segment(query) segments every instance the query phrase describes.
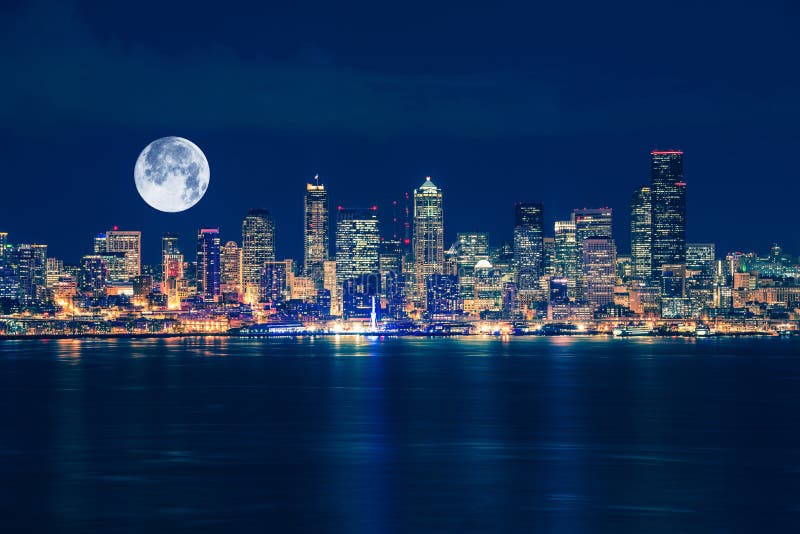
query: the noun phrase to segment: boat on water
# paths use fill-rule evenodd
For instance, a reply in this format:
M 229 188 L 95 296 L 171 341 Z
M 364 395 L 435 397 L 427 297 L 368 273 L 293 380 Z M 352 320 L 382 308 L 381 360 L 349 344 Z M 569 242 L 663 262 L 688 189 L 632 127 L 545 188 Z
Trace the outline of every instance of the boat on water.
M 705 337 L 709 336 L 711 332 L 709 327 L 706 325 L 701 323 L 696 325 L 694 333 L 696 337 Z
M 616 337 L 643 336 L 653 335 L 653 330 L 652 326 L 645 324 L 638 324 L 636 325 L 628 325 L 613 327 L 612 334 Z

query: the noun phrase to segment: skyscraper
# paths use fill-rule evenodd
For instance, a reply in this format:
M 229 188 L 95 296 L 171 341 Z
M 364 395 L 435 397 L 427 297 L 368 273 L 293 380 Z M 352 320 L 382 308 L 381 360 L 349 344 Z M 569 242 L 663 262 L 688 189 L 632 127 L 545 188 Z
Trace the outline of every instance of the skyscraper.
M 224 293 L 240 293 L 241 289 L 241 276 L 242 254 L 240 247 L 233 241 L 229 241 L 221 248 L 220 264 L 221 291 Z
M 106 232 L 105 237 L 105 252 L 113 254 L 118 253 L 124 255 L 124 270 L 125 276 L 128 280 L 141 275 L 141 231 L 121 231 L 115 228 Z
M 7 245 L 8 233 L 6 232 L 0 232 L 0 259 L 3 258 Z
M 425 277 L 434 274 L 442 274 L 444 267 L 444 239 L 442 191 L 427 177 L 425 182 L 419 188 L 414 190 L 414 219 L 413 246 L 415 266 L 415 280 L 418 300 L 424 301 L 426 293 Z
M 569 290 L 569 297 L 574 299 L 576 294 L 576 288 L 578 277 L 578 268 L 580 264 L 578 256 L 583 253 L 579 251 L 576 240 L 575 222 L 571 220 L 569 221 L 556 221 L 554 227 L 555 232 L 554 245 L 555 262 L 554 267 L 555 275 L 566 280 L 566 284 Z
M 14 248 L 16 270 L 21 300 L 25 303 L 40 303 L 44 301 L 46 296 L 46 267 L 47 245 L 37 244 L 18 244 Z
M 458 233 L 455 245 L 457 273 L 459 284 L 459 293 L 462 298 L 467 299 L 471 299 L 475 298 L 474 288 L 475 284 L 474 270 L 477 263 L 482 260 L 488 261 L 489 257 L 489 236 L 485 233 L 469 232 L 471 233 Z
M 577 267 L 578 278 L 575 290 L 576 298 L 586 298 L 585 291 L 587 284 L 586 277 L 587 275 L 582 263 L 584 258 L 583 251 L 583 243 L 586 239 L 597 238 L 612 238 L 612 208 L 591 208 L 575 209 L 573 212 L 573 219 L 575 223 L 575 230 L 576 244 L 578 251 L 578 269 Z
M 186 291 L 187 282 L 184 278 L 184 257 L 177 246 L 178 238 L 177 234 L 165 233 L 162 237 L 162 292 L 166 295 L 168 308 L 173 310 L 180 309 L 182 296 Z
M 539 279 L 543 273 L 544 260 L 543 255 L 543 207 L 541 203 L 521 202 L 515 204 L 514 251 L 514 262 L 516 270 L 517 289 L 522 290 L 534 289 L 538 288 Z
M 309 276 L 321 287 L 323 276 L 323 262 L 329 259 L 329 217 L 328 194 L 323 185 L 319 184 L 318 176 L 315 176 L 315 184 L 307 183 L 304 200 L 304 274 Z
M 251 209 L 242 223 L 242 290 L 248 303 L 257 302 L 261 282 L 262 268 L 266 262 L 275 261 L 275 229 L 273 219 L 268 210 L 262 209 Z
M 651 191 L 650 186 L 639 187 L 634 193 L 631 202 L 631 251 L 632 277 L 638 280 L 645 280 L 650 278 L 652 273 L 652 259 L 651 255 L 652 243 L 652 214 Z
M 614 241 L 609 237 L 590 237 L 582 241 L 583 271 L 585 283 L 584 296 L 587 301 L 594 309 L 613 303 L 614 289 L 616 278 L 616 253 Z
M 197 292 L 206 302 L 213 302 L 217 301 L 220 294 L 220 237 L 218 228 L 204 228 L 199 230 L 197 242 L 197 269 L 196 273 L 197 285 Z
M 336 272 L 339 283 L 369 275 L 374 275 L 377 281 L 379 270 L 379 256 L 380 238 L 377 211 L 376 207 L 365 209 L 350 209 L 339 207 L 337 214 L 336 241 Z
M 586 208 L 573 210 L 573 219 L 575 224 L 576 240 L 580 246 L 585 239 L 596 237 L 605 237 L 612 238 L 612 208 Z
M 675 150 L 660 151 L 655 149 L 651 154 L 652 227 L 652 263 L 651 272 L 654 279 L 660 279 L 663 265 L 681 265 L 686 263 L 686 184 L 683 178 L 683 152 Z

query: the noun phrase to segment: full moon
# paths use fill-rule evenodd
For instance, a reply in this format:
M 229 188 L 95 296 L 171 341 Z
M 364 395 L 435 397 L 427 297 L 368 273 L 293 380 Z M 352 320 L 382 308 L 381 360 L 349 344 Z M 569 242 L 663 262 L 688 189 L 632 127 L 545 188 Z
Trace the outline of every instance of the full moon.
M 137 190 L 144 201 L 152 207 L 163 212 L 179 212 L 191 208 L 202 198 L 207 189 L 210 179 L 210 171 L 207 159 L 199 147 L 187 139 L 172 136 L 158 139 L 150 143 L 140 154 L 135 164 L 134 175 Z

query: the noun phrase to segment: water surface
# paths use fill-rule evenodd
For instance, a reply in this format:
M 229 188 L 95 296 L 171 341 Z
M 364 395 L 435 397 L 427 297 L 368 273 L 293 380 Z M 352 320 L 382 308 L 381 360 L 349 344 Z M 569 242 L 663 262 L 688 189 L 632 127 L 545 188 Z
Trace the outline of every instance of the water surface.
M 347 337 L 288 340 L 253 340 L 220 338 L 0 341 L 0 513 L 4 531 L 29 530 L 104 532 L 267 530 L 277 532 L 757 532 L 798 531 L 800 514 L 800 340 L 771 339 L 539 338 L 368 339 Z

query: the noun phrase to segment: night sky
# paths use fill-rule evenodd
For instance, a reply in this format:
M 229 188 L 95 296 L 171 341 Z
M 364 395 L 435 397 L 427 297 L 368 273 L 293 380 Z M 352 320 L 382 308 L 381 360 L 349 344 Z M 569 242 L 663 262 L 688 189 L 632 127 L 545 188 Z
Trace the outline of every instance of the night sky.
M 318 172 L 331 193 L 331 206 L 380 206 L 387 224 L 391 200 L 421 184 L 427 174 L 444 190 L 447 245 L 458 231 L 489 231 L 493 245 L 511 238 L 515 200 L 543 200 L 549 235 L 555 219 L 568 219 L 571 208 L 613 206 L 619 250 L 629 250 L 628 207 L 633 188 L 649 182 L 649 151 L 656 147 L 684 149 L 689 241 L 715 241 L 721 254 L 733 249 L 765 252 L 774 240 L 796 255 L 800 250 L 796 220 L 800 107 L 800 18 L 796 6 L 738 2 L 614 2 L 481 3 L 371 2 L 361 4 L 294 2 L 189 2 L 5 2 L 0 5 L 0 226 L 14 242 L 49 243 L 50 254 L 74 262 L 91 250 L 91 236 L 112 226 L 143 230 L 144 261 L 157 262 L 161 232 L 181 233 L 183 250 L 193 259 L 194 236 L 199 226 L 220 226 L 223 240 L 240 240 L 241 220 L 250 207 L 267 207 L 276 217 L 278 257 L 302 257 L 302 200 L 305 182 Z M 197 206 L 181 214 L 158 213 L 139 199 L 132 170 L 139 152 L 153 139 L 169 135 L 186 136 L 202 148 L 211 164 L 210 189 Z

